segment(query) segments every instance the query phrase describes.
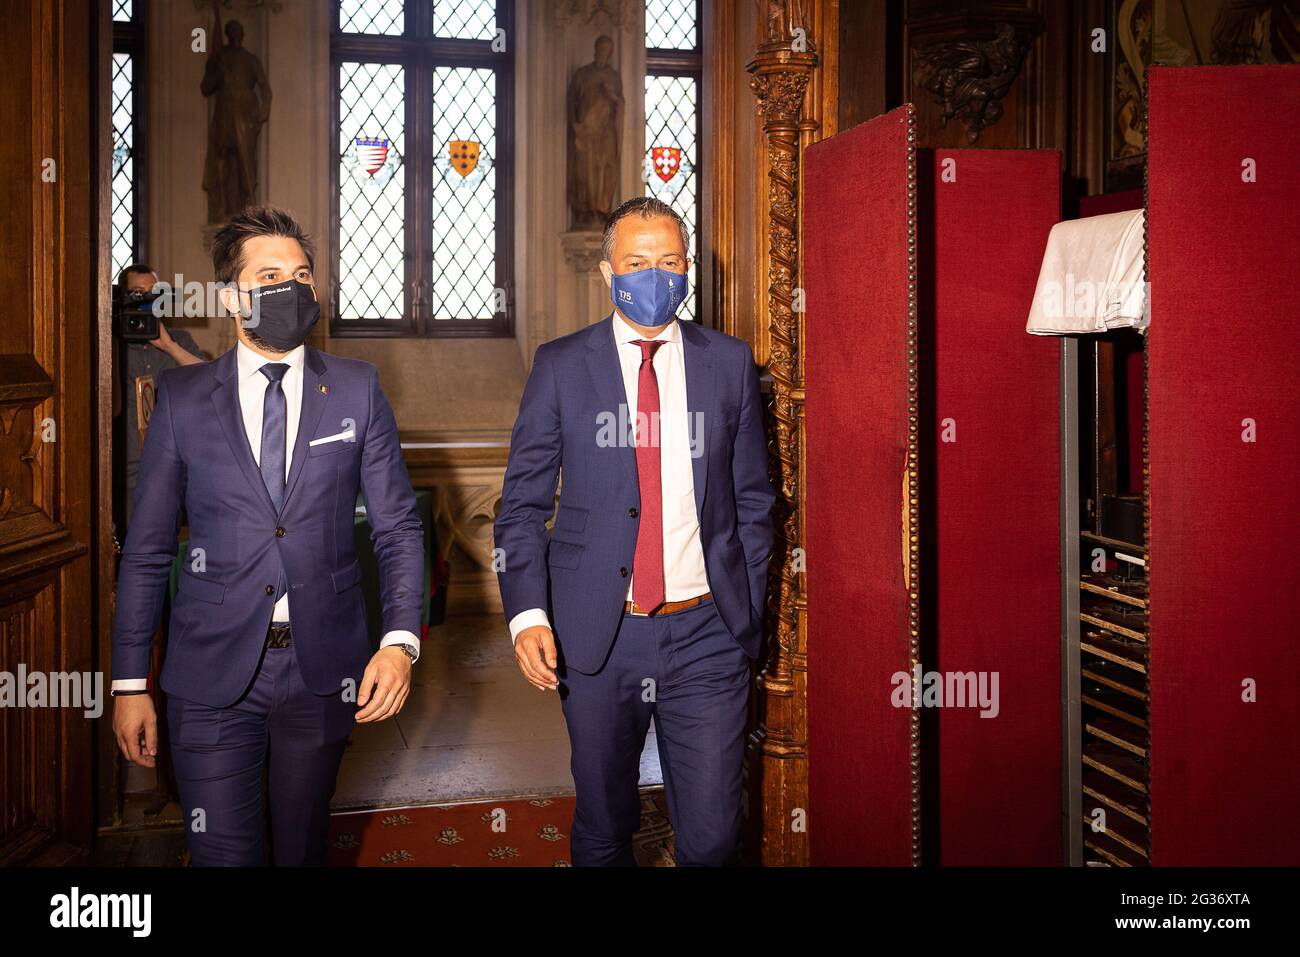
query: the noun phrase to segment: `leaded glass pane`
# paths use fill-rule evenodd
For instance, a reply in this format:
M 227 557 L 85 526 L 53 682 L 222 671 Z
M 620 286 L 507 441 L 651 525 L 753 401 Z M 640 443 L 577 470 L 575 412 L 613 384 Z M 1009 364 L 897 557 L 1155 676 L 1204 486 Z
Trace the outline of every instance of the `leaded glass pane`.
M 339 126 L 340 173 L 338 256 L 339 280 L 338 318 L 342 319 L 403 320 L 405 305 L 405 269 L 404 84 L 404 69 L 401 65 L 345 62 L 340 65 Z
M 389 35 L 401 35 L 404 31 L 404 0 L 339 0 L 339 27 L 341 32 Z
M 647 150 L 644 174 L 647 195 L 655 196 L 672 206 L 686 221 L 689 233 L 688 253 L 693 261 L 689 271 L 690 293 L 677 314 L 684 319 L 697 320 L 697 288 L 699 272 L 697 262 L 698 209 L 697 144 L 696 140 L 698 99 L 698 82 L 692 77 L 680 77 L 651 75 L 646 77 L 645 100 Z
M 438 67 L 433 72 L 433 125 L 432 140 L 434 151 L 432 229 L 432 287 L 431 314 L 434 319 L 493 319 L 497 307 L 496 284 L 496 73 L 487 68 Z
M 112 146 L 111 202 L 111 252 L 113 275 L 115 280 L 121 269 L 133 262 L 135 241 L 135 165 L 133 151 L 134 136 L 133 113 L 133 58 L 130 54 L 114 53 L 112 61 L 111 102 Z
M 697 46 L 696 0 L 646 0 L 646 47 L 653 49 L 694 50 Z
M 493 39 L 496 27 L 496 0 L 433 0 L 433 32 L 436 37 L 489 40 Z

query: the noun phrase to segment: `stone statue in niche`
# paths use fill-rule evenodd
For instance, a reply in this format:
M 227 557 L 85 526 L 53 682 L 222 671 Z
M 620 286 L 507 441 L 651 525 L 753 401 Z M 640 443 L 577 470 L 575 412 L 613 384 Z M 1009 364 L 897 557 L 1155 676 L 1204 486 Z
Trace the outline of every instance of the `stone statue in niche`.
M 566 108 L 568 133 L 567 144 L 567 196 L 576 229 L 600 229 L 614 207 L 618 183 L 621 132 L 624 102 L 620 75 L 610 64 L 614 44 L 609 36 L 602 35 L 595 40 L 594 61 L 575 70 L 568 86 Z
M 221 224 L 255 200 L 258 181 L 257 168 L 257 145 L 262 126 L 268 121 L 272 93 L 263 66 L 258 58 L 243 47 L 244 30 L 240 21 L 231 19 L 224 26 L 225 45 L 210 48 L 201 87 L 202 94 L 211 100 L 207 143 L 202 185 L 208 196 L 208 224 Z M 218 3 L 214 0 L 214 39 L 223 34 Z

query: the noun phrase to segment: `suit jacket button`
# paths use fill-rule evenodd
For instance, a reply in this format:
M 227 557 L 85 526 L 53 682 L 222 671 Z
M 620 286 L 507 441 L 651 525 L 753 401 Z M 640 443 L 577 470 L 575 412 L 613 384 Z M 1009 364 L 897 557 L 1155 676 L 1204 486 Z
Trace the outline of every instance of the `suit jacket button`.
M 620 577 L 628 577 L 628 569 L 625 567 L 620 567 Z
M 629 517 L 636 518 L 638 514 L 637 508 L 631 507 L 628 511 Z
M 274 586 L 268 585 L 265 589 L 265 593 L 268 595 L 274 595 Z
M 275 531 L 275 535 L 280 538 L 284 537 L 287 531 L 282 527 L 277 527 Z

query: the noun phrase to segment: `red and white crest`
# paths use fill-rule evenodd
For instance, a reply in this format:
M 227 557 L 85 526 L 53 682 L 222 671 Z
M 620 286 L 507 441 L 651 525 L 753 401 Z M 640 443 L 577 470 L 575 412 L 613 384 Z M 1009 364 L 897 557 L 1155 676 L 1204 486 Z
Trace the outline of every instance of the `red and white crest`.
M 360 136 L 355 139 L 354 150 L 360 166 L 368 174 L 372 176 L 383 166 L 387 158 L 389 147 L 389 140 L 385 138 Z
M 651 151 L 651 157 L 653 168 L 661 180 L 668 182 L 674 177 L 681 167 L 682 149 L 675 147 L 653 147 Z

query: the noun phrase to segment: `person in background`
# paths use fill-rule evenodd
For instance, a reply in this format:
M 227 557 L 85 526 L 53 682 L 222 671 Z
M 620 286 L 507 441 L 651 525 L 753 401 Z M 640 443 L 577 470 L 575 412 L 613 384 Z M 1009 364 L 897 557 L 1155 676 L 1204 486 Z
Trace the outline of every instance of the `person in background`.
M 190 334 L 183 330 L 169 331 L 160 321 L 158 338 L 148 342 L 114 342 L 115 392 L 114 415 L 124 414 L 123 431 L 123 454 L 126 501 L 126 522 L 130 521 L 141 456 L 141 441 L 137 421 L 137 398 L 136 381 L 143 376 L 152 376 L 156 384 L 158 375 L 163 370 L 205 361 L 208 357 L 201 351 Z M 117 281 L 124 297 L 137 299 L 152 291 L 159 280 L 155 270 L 142 262 L 125 266 Z

